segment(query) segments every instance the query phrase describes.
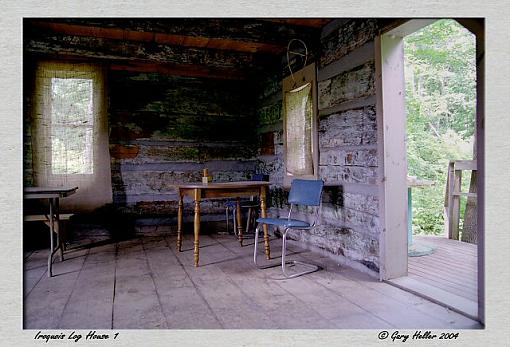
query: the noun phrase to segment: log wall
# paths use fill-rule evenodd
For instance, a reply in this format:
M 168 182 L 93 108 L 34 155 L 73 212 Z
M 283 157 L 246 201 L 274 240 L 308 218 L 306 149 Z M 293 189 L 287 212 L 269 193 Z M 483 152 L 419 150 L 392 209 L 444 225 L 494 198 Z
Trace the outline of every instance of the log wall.
M 176 207 L 177 193 L 174 184 L 201 181 L 202 168 L 207 168 L 215 181 L 247 180 L 255 170 L 256 138 L 252 130 L 256 126 L 248 101 L 251 91 L 243 82 L 202 79 L 116 71 L 110 73 L 108 83 L 110 91 L 109 100 L 110 149 L 112 168 L 112 185 L 115 203 L 119 205 L 134 205 L 137 211 L 143 213 L 173 213 Z M 220 204 L 203 203 L 203 212 L 221 211 Z
M 379 237 L 382 229 L 379 218 L 378 174 L 375 81 L 375 59 L 374 39 L 383 22 L 373 19 L 335 20 L 324 28 L 321 40 L 322 53 L 319 59 L 318 78 L 319 130 L 319 175 L 325 182 L 321 225 L 312 232 L 295 232 L 290 236 L 294 239 L 362 264 L 374 272 L 379 272 Z M 277 77 L 267 81 L 256 111 L 260 121 L 259 133 L 264 140 L 257 169 L 270 175 L 271 180 L 272 214 L 286 216 L 286 193 L 281 188 L 283 177 L 283 139 L 281 107 L 282 100 L 281 87 Z M 267 134 L 272 134 L 273 144 L 267 143 L 271 137 Z

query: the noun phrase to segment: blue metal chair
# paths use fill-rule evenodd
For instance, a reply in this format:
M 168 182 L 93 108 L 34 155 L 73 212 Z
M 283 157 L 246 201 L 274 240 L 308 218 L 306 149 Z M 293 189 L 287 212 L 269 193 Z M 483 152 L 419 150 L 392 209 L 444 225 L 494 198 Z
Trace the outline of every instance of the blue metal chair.
M 293 278 L 319 270 L 318 266 L 294 260 L 290 261 L 286 261 L 286 241 L 287 233 L 290 229 L 305 230 L 312 230 L 317 224 L 322 198 L 322 194 L 324 183 L 321 179 L 317 180 L 308 180 L 296 179 L 292 181 L 288 199 L 290 206 L 289 212 L 287 218 L 260 218 L 256 220 L 258 224 L 255 233 L 255 238 L 253 259 L 256 266 L 263 269 L 279 265 L 259 266 L 257 263 L 257 252 L 258 236 L 260 227 L 264 225 L 280 227 L 284 228 L 282 236 L 281 267 L 283 273 L 286 278 Z M 311 206 L 315 208 L 313 221 L 311 224 L 306 221 L 291 218 L 294 205 Z M 298 273 L 288 274 L 286 268 L 287 264 L 300 264 L 309 269 Z M 269 250 L 268 238 L 265 236 L 266 248 Z

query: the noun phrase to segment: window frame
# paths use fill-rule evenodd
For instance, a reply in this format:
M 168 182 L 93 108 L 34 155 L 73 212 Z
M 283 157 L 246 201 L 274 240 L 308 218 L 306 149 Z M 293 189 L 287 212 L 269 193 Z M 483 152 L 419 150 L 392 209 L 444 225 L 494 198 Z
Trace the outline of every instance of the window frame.
M 300 70 L 295 72 L 291 75 L 283 79 L 282 84 L 283 135 L 283 154 L 284 170 L 283 185 L 285 188 L 289 188 L 293 179 L 318 179 L 319 175 L 318 169 L 319 159 L 318 128 L 318 107 L 317 84 L 317 73 L 315 63 L 313 63 L 308 65 Z M 286 92 L 296 89 L 308 83 L 311 83 L 312 101 L 312 117 L 311 140 L 311 153 L 313 174 L 309 175 L 293 175 L 288 173 L 287 168 L 287 163 L 288 159 L 287 154 L 287 117 L 285 104 L 286 102 Z
M 79 181 L 95 176 L 95 168 L 97 163 L 95 138 L 99 129 L 100 124 L 96 124 L 97 112 L 101 112 L 103 108 L 103 93 L 99 76 L 100 72 L 98 68 L 93 66 L 80 64 L 71 64 L 48 61 L 43 61 L 38 64 L 36 75 L 36 84 L 42 94 L 45 88 L 49 89 L 48 93 L 51 94 L 52 82 L 52 78 L 69 79 L 90 79 L 92 86 L 92 96 L 94 107 L 93 113 L 92 142 L 92 173 L 54 173 L 51 164 L 46 172 L 47 182 L 50 185 L 59 185 L 63 178 L 72 178 Z M 43 122 L 50 125 L 47 129 L 35 129 L 38 138 L 42 141 L 38 146 L 42 145 L 44 149 L 38 155 L 37 161 L 44 160 L 52 162 L 53 156 L 51 134 L 51 128 L 52 102 L 41 96 L 36 96 L 37 100 L 36 114 L 38 109 Z M 40 163 L 36 165 L 36 171 L 45 171 L 43 167 Z

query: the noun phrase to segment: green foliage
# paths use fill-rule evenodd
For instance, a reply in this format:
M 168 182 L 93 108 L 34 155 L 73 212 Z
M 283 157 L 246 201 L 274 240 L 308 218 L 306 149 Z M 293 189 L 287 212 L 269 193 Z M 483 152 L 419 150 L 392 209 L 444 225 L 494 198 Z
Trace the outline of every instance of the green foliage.
M 438 234 L 443 233 L 443 208 L 448 162 L 452 160 L 471 159 L 473 152 L 473 144 L 476 92 L 475 36 L 453 20 L 440 20 L 405 38 L 404 42 L 406 86 L 408 169 L 409 175 L 434 181 L 435 186 L 413 189 L 413 233 Z M 469 183 L 469 175 L 463 181 Z

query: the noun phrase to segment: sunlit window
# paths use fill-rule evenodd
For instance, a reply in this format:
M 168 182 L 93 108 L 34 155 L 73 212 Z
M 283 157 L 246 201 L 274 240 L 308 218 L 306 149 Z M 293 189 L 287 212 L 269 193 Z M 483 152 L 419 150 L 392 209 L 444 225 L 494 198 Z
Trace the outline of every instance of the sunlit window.
M 51 78 L 51 174 L 93 174 L 93 131 L 94 127 L 93 86 L 93 79 L 64 78 Z

